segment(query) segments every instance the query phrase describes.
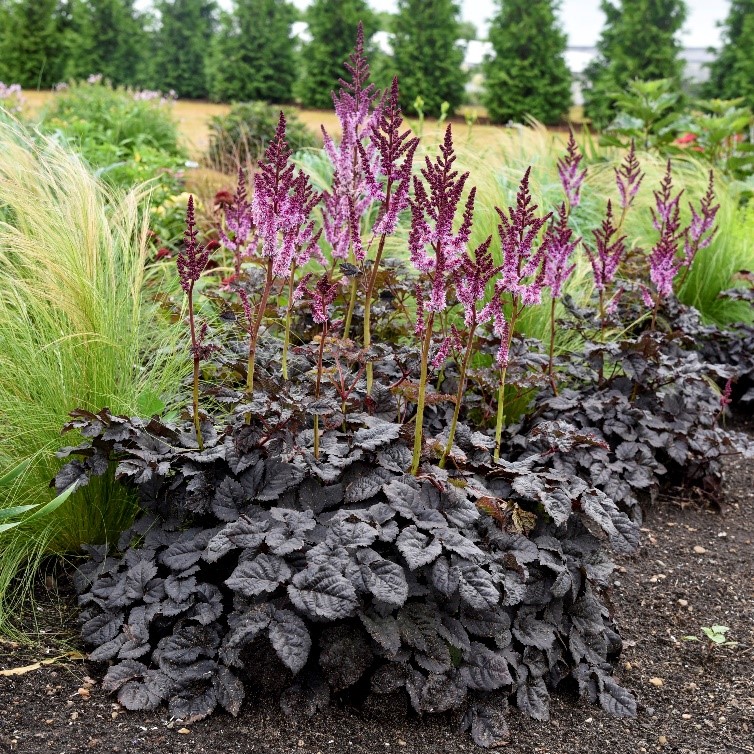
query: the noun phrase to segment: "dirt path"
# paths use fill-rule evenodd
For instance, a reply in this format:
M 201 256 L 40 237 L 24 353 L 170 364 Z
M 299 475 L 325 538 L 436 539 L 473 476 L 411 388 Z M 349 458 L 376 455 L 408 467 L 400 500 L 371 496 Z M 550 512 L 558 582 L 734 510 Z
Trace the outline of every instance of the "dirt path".
M 646 521 L 640 554 L 620 562 L 611 601 L 626 644 L 617 675 L 639 698 L 642 710 L 636 720 L 617 720 L 572 696 L 560 695 L 553 700 L 551 722 L 538 723 L 510 711 L 511 743 L 504 750 L 513 754 L 641 754 L 660 751 L 681 754 L 754 754 L 754 469 L 732 461 L 727 472 L 727 508 L 722 514 L 666 500 Z M 127 752 L 131 754 L 369 754 L 404 751 L 413 754 L 455 754 L 478 751 L 466 737 L 457 733 L 457 720 L 451 715 L 421 721 L 407 715 L 404 701 L 381 697 L 360 710 L 336 706 L 314 721 L 286 718 L 270 699 L 247 703 L 236 721 L 223 713 L 188 728 L 170 727 L 165 708 L 152 713 L 129 713 L 122 710 L 98 688 L 96 669 L 79 662 L 56 663 L 16 677 L 0 677 L 0 752 L 75 754 L 87 752 Z M 51 648 L 28 649 L 0 643 L 0 669 L 21 666 L 56 654 Z M 684 641 L 684 635 L 701 635 L 701 626 L 726 625 L 737 646 L 708 649 L 707 643 Z M 49 633 L 61 631 L 61 615 L 52 604 L 45 604 L 38 617 Z M 72 626 L 73 613 L 62 615 L 62 622 Z

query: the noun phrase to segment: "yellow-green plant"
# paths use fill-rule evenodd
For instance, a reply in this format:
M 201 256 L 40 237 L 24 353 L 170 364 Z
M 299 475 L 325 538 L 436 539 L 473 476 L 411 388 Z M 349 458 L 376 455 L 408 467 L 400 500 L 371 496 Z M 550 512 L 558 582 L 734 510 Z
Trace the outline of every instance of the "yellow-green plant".
M 94 412 L 107 405 L 114 413 L 148 416 L 161 410 L 188 367 L 184 351 L 172 343 L 180 331 L 166 325 L 144 298 L 148 264 L 146 211 L 143 192 L 113 195 L 94 177 L 83 161 L 50 139 L 32 134 L 15 121 L 0 122 L 0 418 L 0 476 L 23 466 L 0 491 L 0 510 L 47 504 L 56 497 L 49 484 L 60 465 L 54 453 L 64 445 L 61 429 L 71 409 L 79 406 Z M 116 535 L 129 521 L 133 508 L 131 497 L 108 476 L 77 491 L 48 515 L 23 518 L 19 525 L 0 532 L 0 631 L 12 631 L 11 611 L 17 600 L 27 595 L 37 567 L 46 554 L 77 552 L 83 543 L 103 541 Z

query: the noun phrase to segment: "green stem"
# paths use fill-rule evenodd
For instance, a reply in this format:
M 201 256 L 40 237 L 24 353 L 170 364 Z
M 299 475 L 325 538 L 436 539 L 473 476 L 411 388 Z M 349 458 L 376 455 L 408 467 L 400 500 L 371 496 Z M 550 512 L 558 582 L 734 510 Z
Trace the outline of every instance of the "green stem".
M 379 243 L 378 248 L 370 275 L 366 292 L 365 300 L 363 340 L 363 346 L 365 350 L 369 348 L 371 344 L 371 306 L 374 294 L 377 276 L 381 259 L 384 249 L 386 238 L 386 234 L 382 234 Z M 371 393 L 373 382 L 373 365 L 371 361 L 367 363 L 366 378 L 367 395 Z M 384 208 L 384 214 L 387 214 L 389 210 L 392 186 L 392 178 L 388 178 L 386 185 L 386 198 Z
M 288 284 L 289 290 L 286 313 L 283 349 L 281 363 L 282 376 L 284 380 L 288 381 L 288 354 L 290 343 L 290 336 L 293 304 L 294 278 L 296 267 L 295 262 L 292 265 Z
M 497 412 L 495 438 L 494 460 L 498 461 L 500 456 L 500 452 L 502 441 L 502 432 L 504 424 L 504 407 L 505 385 L 507 370 L 507 366 L 501 369 L 500 377 L 500 381 L 498 389 Z
M 267 264 L 266 280 L 262 295 L 250 333 L 248 362 L 247 369 L 247 394 L 253 399 L 255 358 L 259 333 L 261 325 L 266 309 L 273 280 L 273 262 L 271 258 Z M 246 423 L 250 425 L 251 419 L 251 414 L 247 412 L 246 419 Z
M 356 301 L 358 289 L 358 282 L 355 276 L 351 280 L 349 301 L 344 326 L 344 340 L 349 338 L 352 319 Z
M 429 352 L 431 344 L 434 315 L 434 312 L 430 312 L 425 325 L 425 334 L 422 347 L 420 381 L 419 387 L 417 411 L 415 419 L 415 431 L 411 474 L 416 475 L 418 471 L 421 459 L 423 432 L 423 417 L 425 405 L 425 397 L 427 382 L 428 364 Z
M 317 374 L 315 388 L 315 400 L 318 400 L 320 396 L 322 369 L 323 369 L 323 358 L 324 346 L 327 334 L 327 322 L 324 322 L 318 353 Z M 314 415 L 314 455 L 315 459 L 319 458 L 320 433 L 319 430 L 319 415 Z
M 439 463 L 440 468 L 444 468 L 446 461 L 448 455 L 451 451 L 459 417 L 466 381 L 466 375 L 474 341 L 474 335 L 476 327 L 476 323 L 474 320 L 470 328 L 467 345 L 460 371 L 458 390 L 457 390 L 455 407 L 450 427 L 448 440 Z
M 552 297 L 551 304 L 550 329 L 549 358 L 549 378 L 551 387 L 555 396 L 559 395 L 558 394 L 554 373 L 554 351 L 556 323 L 556 308 L 557 300 Z
M 188 296 L 189 320 L 192 346 L 193 360 L 193 383 L 192 398 L 193 420 L 199 450 L 203 451 L 204 447 L 203 438 L 200 425 L 199 410 L 199 384 L 200 360 L 197 355 L 198 345 L 196 337 L 196 333 L 193 306 L 193 283 L 189 289 Z

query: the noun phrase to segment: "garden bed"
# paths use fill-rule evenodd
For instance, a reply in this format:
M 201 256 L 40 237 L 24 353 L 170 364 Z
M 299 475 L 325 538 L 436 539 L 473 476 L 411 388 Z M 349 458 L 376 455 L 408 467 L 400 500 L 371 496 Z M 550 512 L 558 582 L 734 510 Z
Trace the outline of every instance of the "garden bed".
M 511 752 L 547 754 L 576 751 L 617 753 L 663 751 L 684 754 L 721 754 L 725 752 L 754 752 L 754 693 L 750 682 L 754 674 L 754 594 L 753 523 L 749 514 L 754 498 L 754 472 L 745 460 L 727 459 L 723 513 L 704 509 L 687 501 L 670 499 L 653 509 L 645 521 L 641 549 L 636 557 L 618 558 L 617 581 L 611 595 L 616 620 L 625 643 L 617 675 L 620 682 L 636 694 L 640 709 L 637 719 L 618 719 L 567 694 L 553 694 L 550 723 L 539 723 L 512 710 L 508 717 Z M 373 697 L 361 708 L 351 708 L 344 699 L 321 712 L 315 720 L 285 717 L 275 699 L 250 698 L 235 721 L 225 712 L 187 728 L 170 727 L 165 707 L 151 713 L 120 711 L 99 686 L 105 665 L 62 661 L 19 676 L 0 678 L 0 752 L 131 752 L 135 754 L 174 752 L 257 752 L 261 754 L 341 754 L 406 751 L 418 754 L 478 751 L 469 738 L 459 733 L 455 714 L 428 716 L 424 721 L 409 712 L 405 696 Z M 81 640 L 71 630 L 76 612 L 71 597 L 61 607 L 48 597 L 39 602 L 37 620 L 56 639 L 31 648 L 0 644 L 0 668 L 8 669 L 64 653 L 58 642 L 66 639 L 75 649 Z M 737 646 L 708 648 L 707 643 L 686 641 L 682 638 L 713 624 L 725 624 Z

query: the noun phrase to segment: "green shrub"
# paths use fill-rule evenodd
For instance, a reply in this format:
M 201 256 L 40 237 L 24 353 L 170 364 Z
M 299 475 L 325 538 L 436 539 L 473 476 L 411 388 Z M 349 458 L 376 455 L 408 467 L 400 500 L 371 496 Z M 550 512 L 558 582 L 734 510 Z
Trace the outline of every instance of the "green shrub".
M 157 310 L 142 300 L 148 275 L 157 274 L 149 269 L 144 192 L 111 192 L 93 176 L 82 160 L 48 137 L 37 137 L 16 123 L 0 123 L 0 417 L 0 477 L 25 461 L 25 472 L 0 489 L 0 510 L 48 502 L 56 495 L 48 486 L 59 465 L 55 452 L 70 441 L 59 434 L 73 405 L 96 410 L 106 404 L 115 412 L 148 416 L 162 409 L 181 380 L 185 365 L 184 351 L 170 339 L 176 336 L 156 315 Z M 132 513 L 131 497 L 107 475 L 101 481 L 83 488 L 50 514 L 0 534 L 0 630 L 9 631 L 14 601 L 24 595 L 44 555 L 77 551 L 84 542 L 108 540 L 128 522 Z M 13 582 L 23 565 L 23 579 Z
M 215 116 L 210 120 L 210 132 L 209 161 L 213 167 L 224 172 L 236 173 L 238 166 L 260 158 L 267 144 L 274 135 L 279 119 L 280 108 L 259 101 L 234 104 L 227 115 Z M 293 151 L 316 146 L 318 141 L 312 131 L 299 121 L 294 111 L 284 109 L 287 120 L 287 136 L 288 142 Z

